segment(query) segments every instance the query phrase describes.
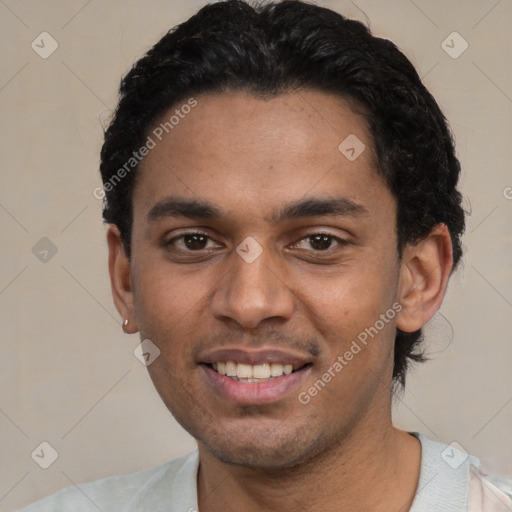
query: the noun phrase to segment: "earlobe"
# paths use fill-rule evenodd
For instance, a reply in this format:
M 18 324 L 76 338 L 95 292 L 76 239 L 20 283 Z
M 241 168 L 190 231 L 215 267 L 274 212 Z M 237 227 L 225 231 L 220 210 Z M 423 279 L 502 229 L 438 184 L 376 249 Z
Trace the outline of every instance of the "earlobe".
M 133 293 L 131 281 L 131 276 L 130 263 L 124 249 L 119 229 L 114 224 L 110 224 L 107 229 L 107 241 L 109 253 L 109 257 L 108 262 L 112 293 L 115 306 L 123 320 L 123 331 L 132 334 L 138 331 L 133 304 Z
M 440 307 L 444 297 L 449 277 L 453 266 L 451 237 L 447 226 L 442 223 L 433 228 L 428 235 L 415 244 L 409 244 L 403 249 L 398 292 L 398 299 L 403 308 L 397 318 L 397 328 L 405 332 L 413 332 L 421 328 L 433 317 Z

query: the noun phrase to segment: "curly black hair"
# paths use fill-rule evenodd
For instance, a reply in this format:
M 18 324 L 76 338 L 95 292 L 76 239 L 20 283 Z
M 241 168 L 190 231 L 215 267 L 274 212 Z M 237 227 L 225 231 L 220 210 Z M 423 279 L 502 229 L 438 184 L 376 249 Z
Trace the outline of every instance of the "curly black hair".
M 132 221 L 132 194 L 136 182 L 139 153 L 156 121 L 171 108 L 186 98 L 203 93 L 245 90 L 259 96 L 271 97 L 299 88 L 308 88 L 337 94 L 358 106 L 369 124 L 374 140 L 378 169 L 397 202 L 397 234 L 399 255 L 406 244 L 414 244 L 424 237 L 439 223 L 446 224 L 451 235 L 454 269 L 462 255 L 461 238 L 465 225 L 462 197 L 456 187 L 461 167 L 455 153 L 453 139 L 445 118 L 435 100 L 422 83 L 412 64 L 391 41 L 373 36 L 368 28 L 331 10 L 296 0 L 265 3 L 253 6 L 242 0 L 228 0 L 205 6 L 187 21 L 170 30 L 132 68 L 121 82 L 119 103 L 105 134 L 100 167 L 105 192 L 103 215 L 105 222 L 115 224 L 119 228 L 126 253 L 129 258 Z M 397 330 L 395 342 L 393 382 L 404 387 L 406 372 L 410 362 L 426 360 L 421 348 L 422 330 L 408 333 Z

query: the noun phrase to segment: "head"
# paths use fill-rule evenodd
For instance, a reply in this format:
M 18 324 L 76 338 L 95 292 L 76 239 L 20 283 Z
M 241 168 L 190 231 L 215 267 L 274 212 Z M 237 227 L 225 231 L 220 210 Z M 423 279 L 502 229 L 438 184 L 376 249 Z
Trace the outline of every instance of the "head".
M 242 462 L 220 437 L 244 433 L 246 460 L 258 465 L 261 456 L 261 435 L 280 424 L 282 433 L 268 450 L 293 463 L 298 448 L 311 454 L 340 432 L 317 416 L 334 399 L 349 405 L 338 421 L 345 433 L 391 391 L 392 384 L 404 385 L 409 361 L 421 361 L 421 329 L 440 306 L 449 275 L 460 259 L 464 217 L 457 185 L 460 169 L 446 119 L 407 58 L 389 41 L 372 36 L 366 27 L 329 10 L 293 0 L 256 7 L 234 0 L 207 6 L 163 37 L 132 69 L 121 83 L 119 104 L 107 130 L 101 156 L 101 171 L 105 190 L 104 219 L 109 225 L 110 268 L 116 305 L 131 327 L 156 345 L 162 354 L 148 369 L 163 400 L 187 430 L 227 460 Z M 296 380 L 302 392 L 330 372 L 332 381 L 307 406 L 289 397 L 263 403 L 222 401 L 209 386 L 214 357 L 230 357 L 210 351 L 237 346 L 250 352 L 270 346 L 288 351 L 284 356 L 304 366 Z M 354 355 L 342 370 L 332 369 L 336 359 L 351 350 Z M 243 259 L 244 251 L 257 257 Z M 201 430 L 206 417 L 211 425 Z

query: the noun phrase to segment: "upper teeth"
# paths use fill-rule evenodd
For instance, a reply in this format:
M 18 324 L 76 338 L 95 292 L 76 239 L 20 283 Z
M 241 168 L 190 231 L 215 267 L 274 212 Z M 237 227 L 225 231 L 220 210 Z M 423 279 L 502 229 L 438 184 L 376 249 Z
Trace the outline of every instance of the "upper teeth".
M 289 364 L 284 365 L 279 363 L 266 363 L 255 365 L 240 363 L 238 363 L 231 361 L 212 363 L 213 368 L 220 374 L 230 377 L 236 377 L 240 379 L 267 379 L 274 377 L 291 374 L 293 370 L 293 366 Z

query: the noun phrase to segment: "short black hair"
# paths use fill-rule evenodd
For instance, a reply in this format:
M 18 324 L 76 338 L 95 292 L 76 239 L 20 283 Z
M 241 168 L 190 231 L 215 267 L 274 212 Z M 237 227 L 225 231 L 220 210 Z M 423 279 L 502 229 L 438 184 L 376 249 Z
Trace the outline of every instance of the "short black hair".
M 455 153 L 453 139 L 446 120 L 434 98 L 425 87 L 412 64 L 391 41 L 373 36 L 366 26 L 328 9 L 296 0 L 251 5 L 243 0 L 228 0 L 205 6 L 187 21 L 170 30 L 132 68 L 121 82 L 119 103 L 105 134 L 100 167 L 105 192 L 103 215 L 105 222 L 114 224 L 119 228 L 126 253 L 129 258 L 133 217 L 132 200 L 141 148 L 158 119 L 172 107 L 195 94 L 246 90 L 258 96 L 271 97 L 298 89 L 312 89 L 337 94 L 359 108 L 366 119 L 373 135 L 378 170 L 397 201 L 397 237 L 399 255 L 406 244 L 414 244 L 424 237 L 438 224 L 445 223 L 451 235 L 454 269 L 462 255 L 461 238 L 465 224 L 462 196 L 456 188 L 461 167 Z M 426 360 L 420 346 L 423 331 L 408 333 L 396 330 L 393 381 L 403 387 L 409 362 Z

